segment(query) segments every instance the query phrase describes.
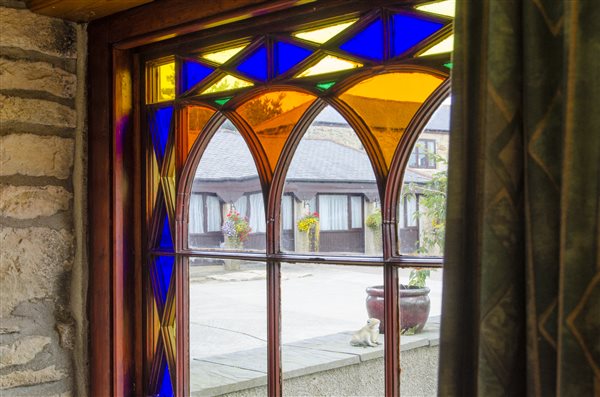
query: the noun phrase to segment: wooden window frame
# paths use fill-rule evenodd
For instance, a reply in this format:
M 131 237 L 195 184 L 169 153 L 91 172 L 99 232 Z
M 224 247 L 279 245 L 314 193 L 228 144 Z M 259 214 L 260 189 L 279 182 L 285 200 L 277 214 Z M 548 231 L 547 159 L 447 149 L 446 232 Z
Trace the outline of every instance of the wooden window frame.
M 145 256 L 145 215 L 150 204 L 145 199 L 144 191 L 147 181 L 143 165 L 148 160 L 144 142 L 141 100 L 143 83 L 138 76 L 141 69 L 139 48 L 149 48 L 170 38 L 162 50 L 181 45 L 192 38 L 217 33 L 225 37 L 240 26 L 251 27 L 255 16 L 263 21 L 280 20 L 283 12 L 297 22 L 307 15 L 334 16 L 396 2 L 382 0 L 368 1 L 327 0 L 316 3 L 309 0 L 230 0 L 225 7 L 221 2 L 190 2 L 186 0 L 173 0 L 153 3 L 92 22 L 88 28 L 88 144 L 89 270 L 88 316 L 90 323 L 90 396 L 144 396 L 144 373 L 148 373 L 147 359 L 149 352 L 143 336 L 153 334 L 146 328 L 145 317 L 152 315 L 144 304 L 144 297 L 149 287 L 143 280 L 142 264 Z M 360 261 L 348 261 L 342 257 L 323 257 L 328 263 L 376 265 L 383 267 L 386 302 L 392 302 L 386 307 L 385 382 L 386 396 L 399 395 L 400 361 L 399 334 L 392 332 L 399 322 L 398 297 L 398 267 L 416 267 L 427 268 L 442 267 L 441 259 L 399 256 L 395 248 L 396 205 L 382 205 L 384 250 L 382 259 L 366 258 Z M 379 191 L 385 193 L 381 203 L 397 203 L 403 176 L 411 149 L 432 113 L 449 94 L 450 85 L 447 79 L 419 110 L 408 127 L 390 168 L 393 172 L 386 176 L 386 186 L 378 179 Z M 268 287 L 279 289 L 279 262 L 311 262 L 309 255 L 279 254 L 268 260 Z M 269 395 L 281 395 L 280 359 L 277 352 L 269 348 Z M 273 341 L 271 346 L 279 346 L 277 323 L 271 320 L 280 313 L 280 303 L 276 296 L 270 295 L 268 300 L 269 336 Z M 178 371 L 175 394 L 181 396 L 186 393 L 184 371 Z M 177 326 L 177 350 L 182 346 L 187 331 Z M 188 368 L 187 355 L 178 353 L 176 359 L 178 368 Z M 176 310 L 185 316 L 186 296 L 177 298 Z M 182 288 L 187 281 L 185 272 L 177 272 L 175 283 Z M 376 165 L 376 174 L 385 174 L 385 170 Z M 271 230 L 272 234 L 278 236 L 280 230 Z M 268 218 L 279 214 L 267 213 Z

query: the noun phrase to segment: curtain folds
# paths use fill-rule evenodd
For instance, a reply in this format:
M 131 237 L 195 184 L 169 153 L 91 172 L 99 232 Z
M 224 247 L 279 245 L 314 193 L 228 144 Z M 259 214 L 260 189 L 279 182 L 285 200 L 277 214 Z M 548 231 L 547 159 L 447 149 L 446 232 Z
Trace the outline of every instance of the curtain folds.
M 600 396 L 600 110 L 600 2 L 577 0 L 488 0 L 474 1 L 458 0 L 455 24 L 452 127 L 450 147 L 448 209 L 440 351 L 439 395 L 444 396 Z

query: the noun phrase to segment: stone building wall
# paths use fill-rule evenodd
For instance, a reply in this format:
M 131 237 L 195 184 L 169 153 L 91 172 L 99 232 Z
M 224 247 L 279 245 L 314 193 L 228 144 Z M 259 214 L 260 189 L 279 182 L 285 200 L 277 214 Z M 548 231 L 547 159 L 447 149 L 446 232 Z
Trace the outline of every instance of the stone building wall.
M 85 229 L 85 71 L 86 41 L 85 26 L 37 15 L 29 12 L 21 1 L 0 0 L 0 280 L 0 396 L 84 396 L 86 392 L 86 355 L 87 345 L 85 309 L 86 304 Z

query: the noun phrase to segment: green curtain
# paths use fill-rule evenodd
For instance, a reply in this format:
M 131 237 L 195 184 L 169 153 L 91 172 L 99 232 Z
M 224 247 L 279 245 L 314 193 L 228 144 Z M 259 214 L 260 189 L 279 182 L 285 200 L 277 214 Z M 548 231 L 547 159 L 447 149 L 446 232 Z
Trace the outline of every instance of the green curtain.
M 458 0 L 455 24 L 452 127 L 449 166 L 448 211 L 440 353 L 439 396 L 600 396 L 600 0 Z

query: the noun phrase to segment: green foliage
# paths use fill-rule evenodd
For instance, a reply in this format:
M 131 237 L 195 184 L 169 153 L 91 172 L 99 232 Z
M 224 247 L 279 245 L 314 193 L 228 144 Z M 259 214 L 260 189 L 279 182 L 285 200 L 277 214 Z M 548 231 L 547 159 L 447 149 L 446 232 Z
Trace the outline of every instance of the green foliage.
M 245 112 L 247 115 L 248 121 L 251 125 L 255 126 L 263 122 L 281 114 L 282 112 L 282 101 L 285 97 L 285 93 L 281 93 L 275 98 L 264 97 L 250 101 L 247 105 Z
M 381 231 L 382 219 L 382 214 L 380 209 L 376 208 L 373 213 L 370 214 L 366 219 L 366 226 L 370 228 L 372 231 L 376 232 Z
M 431 271 L 426 269 L 412 269 L 409 276 L 409 281 L 408 285 L 417 287 L 421 288 L 425 287 L 426 283 L 426 279 L 430 276 Z

